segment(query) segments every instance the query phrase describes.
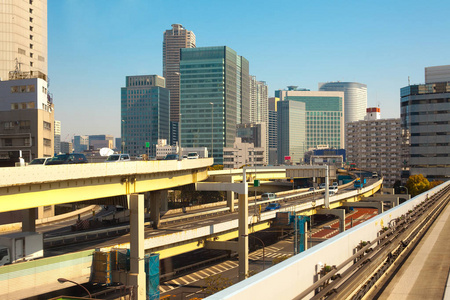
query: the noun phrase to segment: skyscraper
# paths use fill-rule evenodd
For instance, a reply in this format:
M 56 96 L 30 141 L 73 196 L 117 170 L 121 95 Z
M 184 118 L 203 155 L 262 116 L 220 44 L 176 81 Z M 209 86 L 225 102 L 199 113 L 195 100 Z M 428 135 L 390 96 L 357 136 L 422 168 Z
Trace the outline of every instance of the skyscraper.
M 401 88 L 400 92 L 401 96 L 401 118 L 404 138 L 409 139 L 408 155 L 404 159 L 405 166 L 409 166 L 411 175 L 421 174 L 425 176 L 430 180 L 437 179 L 445 181 L 449 179 L 450 157 L 450 66 L 437 66 L 435 67 L 429 67 L 425 69 L 426 84 L 415 85 L 411 85 Z
M 344 148 L 344 92 L 296 90 L 281 90 L 275 91 L 275 96 L 280 98 L 281 101 L 291 100 L 305 103 L 306 117 L 306 149 L 322 147 L 326 146 L 332 148 L 340 149 Z M 280 139 L 279 130 L 278 128 L 278 139 Z M 278 113 L 278 118 L 281 116 Z
M 122 147 L 124 152 L 134 156 L 145 154 L 155 155 L 155 146 L 159 139 L 169 139 L 170 135 L 170 91 L 165 88 L 165 81 L 163 77 L 156 75 L 144 75 L 140 76 L 126 76 L 126 87 L 121 88 L 121 125 Z
M 279 98 L 272 97 L 268 99 L 268 116 L 269 120 L 268 125 L 268 143 L 269 161 L 268 161 L 270 165 L 274 165 L 278 164 L 277 149 L 278 145 L 277 138 L 277 103 L 279 100 Z
M 367 101 L 367 85 L 359 83 L 353 82 L 329 82 L 325 83 L 319 83 L 319 91 L 340 91 L 344 92 L 345 109 L 344 110 L 344 123 L 352 122 L 356 121 L 363 120 L 366 115 Z
M 55 120 L 54 123 L 54 153 L 59 154 L 61 151 L 61 121 L 57 120 Z
M 249 123 L 250 118 L 249 87 L 249 62 L 229 47 L 223 46 L 217 47 L 206 47 L 190 49 L 181 49 L 180 71 L 181 75 L 180 103 L 181 113 L 181 146 L 186 147 L 208 147 L 208 152 L 213 155 L 216 164 L 223 164 L 223 147 L 232 147 L 236 136 L 236 125 L 242 123 Z
M 306 114 L 305 110 L 306 106 L 303 102 L 286 100 L 277 102 L 278 124 L 278 163 L 285 163 L 285 157 L 290 157 L 290 161 L 294 164 L 302 162 L 306 149 L 305 145 L 306 139 Z
M 5 0 L 0 2 L 0 19 L 2 24 L 2 28 L 0 38 L 0 76 L 1 80 L 8 80 L 11 73 L 14 77 L 10 79 L 16 79 L 36 77 L 47 80 L 47 0 Z M 16 70 L 22 72 L 12 72 Z
M 265 129 L 264 128 L 265 135 L 264 140 L 265 138 L 265 159 L 264 163 L 268 164 L 269 158 L 269 152 L 267 146 L 269 142 L 268 129 L 269 122 L 268 111 L 268 87 L 264 81 L 257 81 L 255 76 L 250 76 L 250 123 L 264 123 Z
M 166 88 L 170 90 L 170 121 L 175 122 L 179 122 L 180 105 L 179 101 L 180 79 L 180 48 L 196 48 L 196 38 L 194 33 L 185 29 L 181 24 L 173 24 L 171 29 L 164 31 L 163 50 L 163 76 L 166 80 Z

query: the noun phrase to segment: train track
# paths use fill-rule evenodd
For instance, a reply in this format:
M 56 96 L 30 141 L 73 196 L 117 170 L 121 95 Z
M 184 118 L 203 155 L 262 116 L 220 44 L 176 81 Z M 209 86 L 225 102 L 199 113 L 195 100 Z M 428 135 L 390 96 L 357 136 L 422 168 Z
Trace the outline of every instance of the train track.
M 348 299 L 357 300 L 377 297 L 377 293 L 372 289 L 376 284 L 376 291 L 382 291 L 405 261 L 446 206 L 450 200 L 450 186 L 447 187 L 420 204 L 412 210 L 389 223 L 387 227 L 380 231 L 377 238 L 373 241 L 361 242 L 354 255 L 338 266 L 327 267 L 320 272 L 319 280 L 295 299 L 300 299 L 315 291 L 315 296 L 311 299 Z M 389 276 L 382 276 L 386 273 L 392 274 Z

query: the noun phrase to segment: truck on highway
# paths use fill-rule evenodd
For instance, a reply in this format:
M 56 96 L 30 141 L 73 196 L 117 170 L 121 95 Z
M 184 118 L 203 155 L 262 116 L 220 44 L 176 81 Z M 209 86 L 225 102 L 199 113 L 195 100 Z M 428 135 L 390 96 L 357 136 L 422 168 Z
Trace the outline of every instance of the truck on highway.
M 360 179 L 362 178 L 357 178 L 354 183 L 354 188 L 361 188 L 365 185 L 367 181 L 366 178 Z
M 43 257 L 43 235 L 39 233 L 33 232 L 19 232 L 0 236 L 0 266 L 17 262 L 35 259 Z

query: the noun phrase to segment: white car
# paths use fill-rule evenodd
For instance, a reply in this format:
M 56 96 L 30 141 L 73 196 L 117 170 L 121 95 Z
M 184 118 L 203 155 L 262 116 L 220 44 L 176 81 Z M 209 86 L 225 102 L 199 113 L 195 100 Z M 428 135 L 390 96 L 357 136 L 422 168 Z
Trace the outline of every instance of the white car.
M 107 158 L 106 162 L 117 162 L 130 161 L 130 157 L 129 154 L 112 154 Z
M 196 152 L 190 152 L 189 154 L 188 152 L 187 158 L 190 159 L 197 159 L 199 158 L 199 154 Z

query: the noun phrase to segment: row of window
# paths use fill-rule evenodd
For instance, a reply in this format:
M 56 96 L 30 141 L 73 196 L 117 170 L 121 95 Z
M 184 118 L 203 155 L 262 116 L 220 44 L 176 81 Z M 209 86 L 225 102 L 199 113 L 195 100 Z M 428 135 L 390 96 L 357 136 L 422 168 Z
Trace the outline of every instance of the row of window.
M 434 154 L 412 154 L 409 156 L 414 157 L 449 157 L 449 154 L 447 153 L 444 154 L 440 153 L 442 154 L 438 154 L 432 153 Z
M 11 130 L 17 127 L 20 129 L 30 129 L 30 121 L 28 120 L 21 120 L 17 121 L 10 121 L 2 122 L 2 125 L 3 129 L 7 130 Z
M 11 103 L 11 110 L 26 109 L 31 109 L 35 108 L 35 103 L 33 102 L 23 102 L 19 103 Z

